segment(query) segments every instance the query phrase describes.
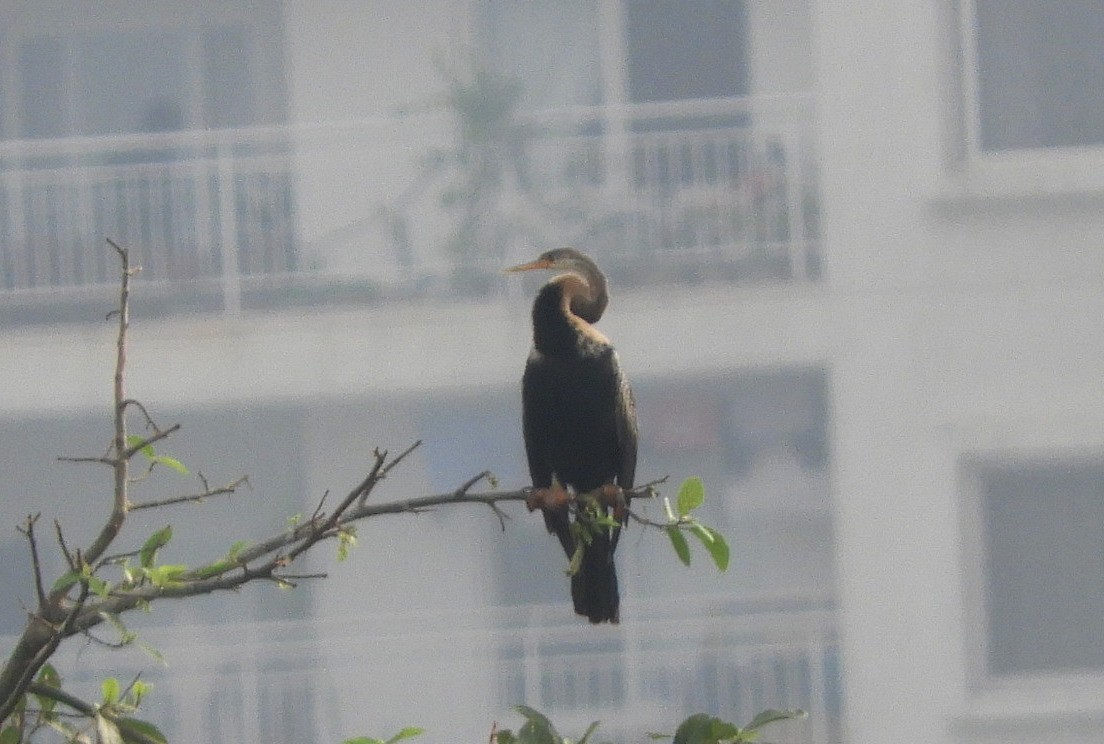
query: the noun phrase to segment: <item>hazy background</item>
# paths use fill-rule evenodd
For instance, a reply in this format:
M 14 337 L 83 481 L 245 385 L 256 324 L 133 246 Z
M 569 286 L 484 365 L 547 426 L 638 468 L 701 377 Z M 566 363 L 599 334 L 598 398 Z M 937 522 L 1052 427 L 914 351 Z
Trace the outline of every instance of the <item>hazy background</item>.
M 445 493 L 487 468 L 509 489 L 528 484 L 520 432 L 520 374 L 530 341 L 529 302 L 539 284 L 498 273 L 551 247 L 574 245 L 594 256 L 611 277 L 613 300 L 600 328 L 615 341 L 637 394 L 642 443 L 637 479 L 703 477 L 709 497 L 702 517 L 724 533 L 734 552 L 729 572 L 717 575 L 700 550 L 685 569 L 660 534 L 631 527 L 619 548 L 624 623 L 596 629 L 572 616 L 559 548 L 533 516 L 514 508 L 503 532 L 491 511 L 466 508 L 368 521 L 349 562 L 315 555 L 306 567 L 332 575 L 287 593 L 265 585 L 189 604 L 163 604 L 131 620 L 169 662 L 72 643 L 65 659 L 77 689 L 109 673 L 153 680 L 150 714 L 180 741 L 332 741 L 425 725 L 427 742 L 486 736 L 492 722 L 517 725 L 509 706 L 522 701 L 546 712 L 571 736 L 599 718 L 611 740 L 663 729 L 699 710 L 742 722 L 764 707 L 806 707 L 811 719 L 778 729 L 775 742 L 1010 741 L 1024 729 L 1075 741 L 1097 741 L 1104 610 L 1101 371 L 1101 145 L 1104 141 L 1104 10 L 1088 0 L 901 2 L 872 14 L 864 4 L 790 0 L 701 0 L 134 2 L 0 2 L 0 406 L 0 449 L 7 457 L 0 497 L 11 525 L 31 511 L 59 517 L 72 545 L 88 539 L 107 510 L 109 472 L 55 461 L 58 455 L 99 455 L 109 440 L 115 265 L 105 237 L 128 245 L 143 269 L 135 284 L 131 390 L 163 424 L 184 424 L 161 448 L 219 485 L 248 472 L 252 488 L 231 498 L 133 518 L 120 551 L 169 521 L 175 530 L 165 561 L 197 563 L 222 555 L 234 540 L 260 537 L 360 481 L 377 446 L 393 451 L 424 442 L 375 499 Z M 0 536 L 0 577 L 26 604 L 31 598 L 25 543 L 12 529 Z M 197 479 L 160 471 L 134 490 L 138 500 L 194 491 Z M 15 601 L 0 608 L 0 634 L 18 633 L 26 610 Z

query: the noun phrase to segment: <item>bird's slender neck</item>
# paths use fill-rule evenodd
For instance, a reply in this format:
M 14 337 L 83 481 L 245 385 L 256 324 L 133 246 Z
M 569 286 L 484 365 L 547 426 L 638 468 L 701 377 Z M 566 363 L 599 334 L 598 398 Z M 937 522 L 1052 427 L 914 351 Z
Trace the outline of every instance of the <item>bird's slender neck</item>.
M 607 339 L 590 324 L 602 314 L 608 300 L 603 292 L 597 303 L 590 295 L 589 287 L 582 277 L 572 272 L 555 277 L 541 288 L 533 304 L 534 347 L 541 353 L 555 355 L 569 354 L 577 350 L 580 340 L 589 339 L 602 343 L 608 343 Z
M 577 265 L 576 271 L 553 279 L 565 281 L 565 292 L 572 312 L 589 323 L 595 323 L 600 319 L 608 304 L 608 285 L 605 277 L 597 267 L 591 263 Z

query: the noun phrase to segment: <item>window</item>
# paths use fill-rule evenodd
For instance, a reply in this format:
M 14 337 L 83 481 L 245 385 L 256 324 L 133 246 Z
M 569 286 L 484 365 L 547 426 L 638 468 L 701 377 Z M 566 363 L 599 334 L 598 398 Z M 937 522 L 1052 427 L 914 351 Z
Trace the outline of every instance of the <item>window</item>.
M 978 504 L 984 548 L 980 587 L 985 608 L 984 671 L 991 676 L 1049 673 L 1104 672 L 1104 460 L 1001 464 L 977 468 Z
M 172 131 L 201 127 L 219 128 L 281 122 L 285 119 L 286 97 L 279 61 L 282 51 L 263 30 L 246 23 L 228 22 L 197 29 L 184 26 L 151 26 L 136 30 L 89 30 L 63 34 L 30 34 L 14 40 L 18 49 L 15 80 L 19 106 L 13 117 L 20 137 L 32 138 Z
M 748 78 L 746 44 L 746 12 L 742 0 L 700 0 L 690 3 L 678 1 L 629 0 L 625 7 L 630 96 L 633 102 L 641 102 L 738 96 L 748 93 Z
M 592 0 L 559 0 L 555 3 L 520 3 L 510 0 L 487 0 L 480 18 L 483 46 L 487 61 L 494 71 L 517 80 L 523 86 L 522 103 L 525 108 L 542 109 L 550 107 L 599 104 L 602 100 L 599 47 L 600 43 L 598 8 Z
M 1104 146 L 1104 4 L 1097 0 L 973 0 L 965 5 L 972 10 L 963 26 L 972 147 L 985 154 L 1025 149 Z
M 20 133 L 24 137 L 56 137 L 65 134 L 65 76 L 63 62 L 63 45 L 58 39 L 47 37 L 36 37 L 24 41 L 19 49 L 18 62 L 21 84 L 19 100 L 22 112 Z

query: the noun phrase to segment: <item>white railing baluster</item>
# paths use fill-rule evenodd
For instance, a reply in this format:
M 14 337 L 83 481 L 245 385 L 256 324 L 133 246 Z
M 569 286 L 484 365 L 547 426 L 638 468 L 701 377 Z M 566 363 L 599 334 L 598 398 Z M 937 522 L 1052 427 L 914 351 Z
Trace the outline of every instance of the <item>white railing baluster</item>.
M 233 317 L 241 313 L 241 289 L 239 271 L 238 240 L 235 188 L 235 174 L 233 165 L 231 144 L 225 140 L 219 140 L 216 151 L 219 205 L 218 215 L 222 268 L 221 282 L 223 298 L 224 312 Z

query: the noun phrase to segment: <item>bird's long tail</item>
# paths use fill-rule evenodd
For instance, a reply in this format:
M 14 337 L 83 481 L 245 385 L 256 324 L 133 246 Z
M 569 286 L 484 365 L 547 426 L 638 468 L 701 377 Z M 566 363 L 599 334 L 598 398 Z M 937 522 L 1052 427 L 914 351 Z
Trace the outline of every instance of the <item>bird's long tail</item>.
M 586 617 L 594 624 L 605 622 L 619 623 L 619 592 L 610 531 L 604 531 L 594 535 L 590 544 L 585 547 L 579 569 L 571 578 L 571 591 L 575 612 Z

